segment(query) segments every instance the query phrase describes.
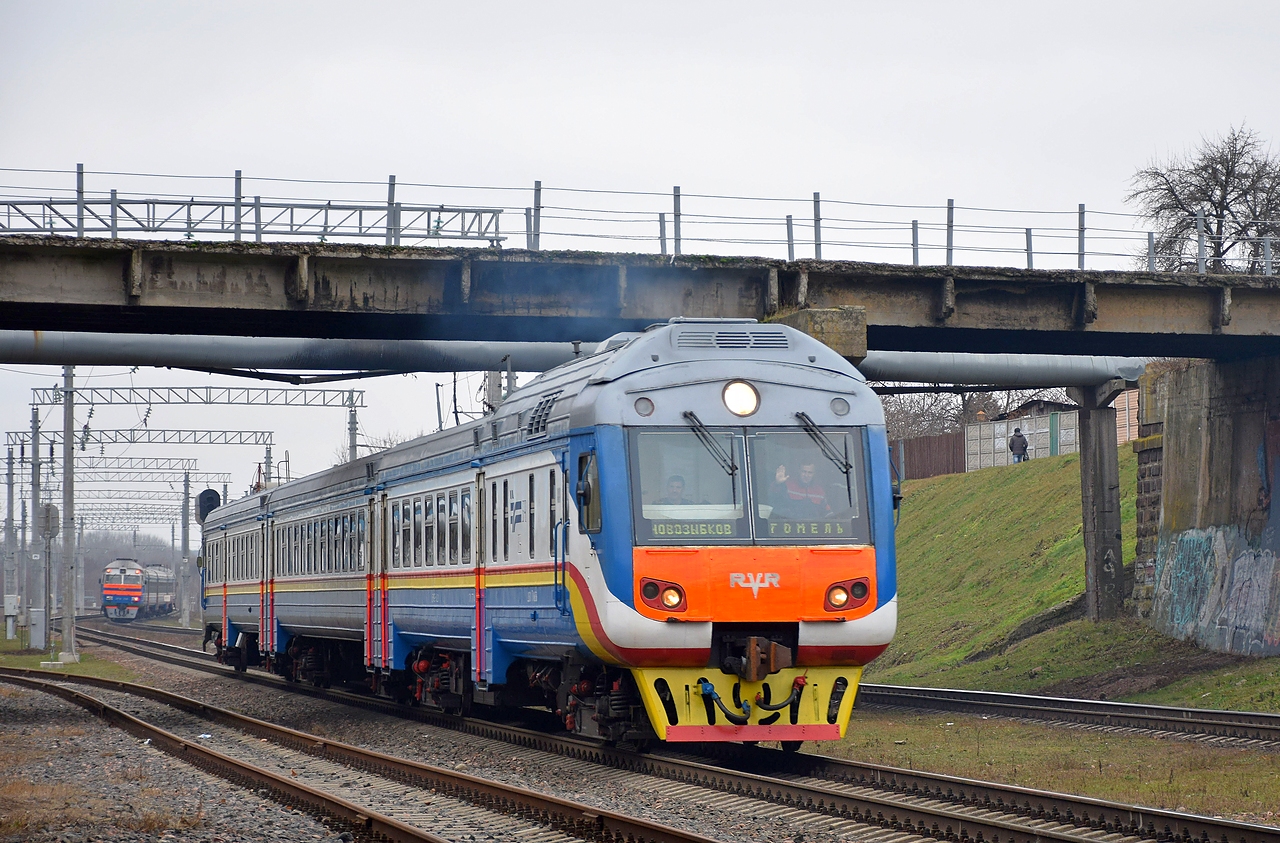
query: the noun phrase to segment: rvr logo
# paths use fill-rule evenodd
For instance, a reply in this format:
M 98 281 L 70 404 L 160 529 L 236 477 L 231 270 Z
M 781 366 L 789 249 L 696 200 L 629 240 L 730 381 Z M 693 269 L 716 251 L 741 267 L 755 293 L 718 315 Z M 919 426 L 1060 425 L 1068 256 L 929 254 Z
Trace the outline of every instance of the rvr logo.
M 729 579 L 730 587 L 749 588 L 753 591 L 753 599 L 758 598 L 759 589 L 768 587 L 780 588 L 780 575 L 776 573 L 731 573 Z

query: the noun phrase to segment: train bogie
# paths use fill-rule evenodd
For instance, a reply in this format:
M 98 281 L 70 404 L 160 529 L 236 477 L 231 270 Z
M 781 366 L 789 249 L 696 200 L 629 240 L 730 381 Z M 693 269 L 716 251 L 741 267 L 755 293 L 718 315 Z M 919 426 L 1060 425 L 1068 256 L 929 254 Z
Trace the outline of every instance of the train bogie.
M 569 731 L 611 740 L 822 740 L 844 735 L 863 666 L 887 646 L 896 625 L 892 495 L 882 411 L 873 393 L 847 362 L 798 331 L 746 322 L 676 320 L 648 332 L 603 344 L 596 354 L 546 373 L 509 397 L 494 415 L 214 510 L 205 524 L 206 601 L 221 617 L 211 625 L 292 678 L 319 684 L 363 678 L 374 691 L 415 703 L 464 712 L 472 703 L 543 706 L 558 713 Z

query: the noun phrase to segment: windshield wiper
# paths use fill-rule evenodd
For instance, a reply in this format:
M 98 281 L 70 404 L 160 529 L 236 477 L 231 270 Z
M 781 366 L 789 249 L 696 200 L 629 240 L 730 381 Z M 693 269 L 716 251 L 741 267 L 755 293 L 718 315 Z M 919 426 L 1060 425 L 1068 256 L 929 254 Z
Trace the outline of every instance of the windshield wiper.
M 806 413 L 802 411 L 795 414 L 804 430 L 817 445 L 825 457 L 830 461 L 846 475 L 850 473 L 852 466 L 834 445 Z
M 731 478 L 733 502 L 736 506 L 736 481 L 735 476 L 738 471 L 738 467 L 734 461 L 731 454 L 727 453 L 704 423 L 691 411 L 684 411 L 682 415 L 692 428 L 696 436 L 721 467 Z

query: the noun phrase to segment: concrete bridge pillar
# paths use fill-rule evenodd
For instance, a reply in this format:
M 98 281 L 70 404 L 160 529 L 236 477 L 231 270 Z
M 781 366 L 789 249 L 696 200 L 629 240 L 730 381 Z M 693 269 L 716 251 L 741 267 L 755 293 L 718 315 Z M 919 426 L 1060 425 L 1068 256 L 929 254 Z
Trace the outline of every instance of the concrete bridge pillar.
M 1084 546 L 1086 555 L 1086 608 L 1089 618 L 1095 621 L 1117 617 L 1123 599 L 1122 588 L 1121 521 L 1116 412 L 1110 405 L 1125 388 L 1124 380 L 1114 379 L 1097 387 L 1068 387 L 1068 396 L 1079 405 L 1078 426 Z

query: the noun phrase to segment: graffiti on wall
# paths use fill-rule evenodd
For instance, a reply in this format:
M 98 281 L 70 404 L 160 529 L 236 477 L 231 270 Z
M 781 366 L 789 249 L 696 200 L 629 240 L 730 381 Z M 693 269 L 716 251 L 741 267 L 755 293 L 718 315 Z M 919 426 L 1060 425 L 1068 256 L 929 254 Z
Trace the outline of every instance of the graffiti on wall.
M 1280 420 L 1268 419 L 1256 452 L 1260 482 L 1256 508 L 1242 525 L 1216 526 L 1161 535 L 1157 552 L 1152 619 L 1157 627 L 1171 635 L 1217 651 L 1251 655 L 1280 655 L 1280 542 L 1280 447 Z

